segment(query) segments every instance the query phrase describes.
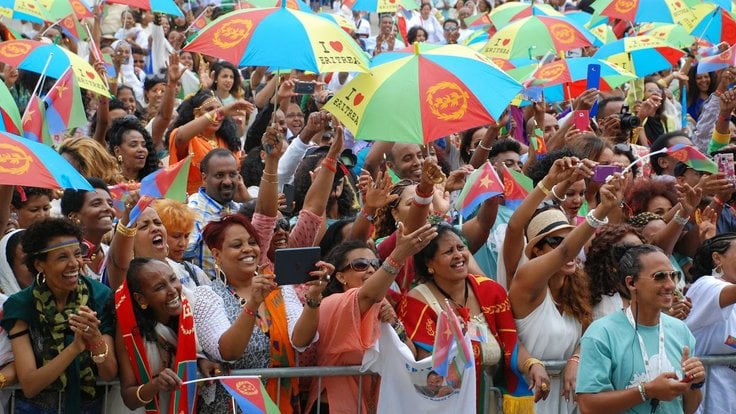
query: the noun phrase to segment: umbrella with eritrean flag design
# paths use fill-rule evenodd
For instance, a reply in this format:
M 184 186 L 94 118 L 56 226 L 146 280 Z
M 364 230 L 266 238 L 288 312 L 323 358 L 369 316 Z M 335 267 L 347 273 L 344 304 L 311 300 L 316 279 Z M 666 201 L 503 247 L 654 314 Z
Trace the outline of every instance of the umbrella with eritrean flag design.
M 556 54 L 562 51 L 567 51 L 592 45 L 594 38 L 588 30 L 564 17 L 540 16 L 531 16 L 513 22 L 497 31 L 489 40 L 480 52 L 487 56 L 507 59 L 522 58 L 530 58 L 544 55 L 550 52 Z
M 489 18 L 494 25 L 499 29 L 506 26 L 516 20 L 532 16 L 552 16 L 561 17 L 564 15 L 547 4 L 532 4 L 517 2 L 508 2 L 494 8 L 489 14 Z
M 434 45 L 426 43 L 416 43 L 413 47 L 381 54 L 374 58 L 371 73 L 358 75 L 341 89 L 324 107 L 344 123 L 357 139 L 415 143 L 426 143 L 455 132 L 486 124 L 499 117 L 508 104 L 521 89 L 521 85 L 501 70 L 487 58 L 462 45 Z
M 643 35 L 624 38 L 603 46 L 595 53 L 593 57 L 612 63 L 633 74 L 642 77 L 661 70 L 670 69 L 686 53 L 665 42 L 650 36 Z
M 229 13 L 208 24 L 184 49 L 223 59 L 240 67 L 253 65 L 280 68 L 299 69 L 318 73 L 342 71 L 353 71 L 364 72 L 368 70 L 368 58 L 355 41 L 338 25 L 316 14 L 289 9 L 283 4 L 278 8 L 270 8 L 241 10 Z
M 20 112 L 10 92 L 4 82 L 0 82 L 0 130 L 6 131 L 18 135 L 22 133 L 22 125 Z
M 55 189 L 69 188 L 93 191 L 92 185 L 70 164 L 59 154 L 50 147 L 7 132 L 0 132 L 0 185 L 16 185 Z
M 648 22 L 679 23 L 685 20 L 692 19 L 693 15 L 690 6 L 695 4 L 698 0 L 597 0 L 591 5 L 595 11 L 595 16 L 600 15 L 635 23 Z

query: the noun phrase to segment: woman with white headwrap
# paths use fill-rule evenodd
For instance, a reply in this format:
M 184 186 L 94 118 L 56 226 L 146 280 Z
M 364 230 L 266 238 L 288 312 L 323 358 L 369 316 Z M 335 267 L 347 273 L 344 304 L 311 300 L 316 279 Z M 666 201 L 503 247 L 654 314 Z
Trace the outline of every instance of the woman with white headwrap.
M 117 74 L 117 84 L 130 86 L 134 91 L 136 99 L 139 103 L 144 103 L 144 98 L 142 77 L 145 77 L 145 73 L 134 67 L 130 44 L 124 40 L 117 40 L 110 46 L 115 50 L 112 58 L 114 67 Z

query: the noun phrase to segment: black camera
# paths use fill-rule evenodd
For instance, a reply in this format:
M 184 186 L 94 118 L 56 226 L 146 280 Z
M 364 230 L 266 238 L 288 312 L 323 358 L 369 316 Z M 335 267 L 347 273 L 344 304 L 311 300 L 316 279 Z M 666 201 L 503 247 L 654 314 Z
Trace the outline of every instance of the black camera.
M 621 110 L 618 116 L 620 120 L 620 127 L 622 131 L 632 130 L 640 125 L 641 121 L 639 117 L 630 113 L 628 105 L 623 105 Z

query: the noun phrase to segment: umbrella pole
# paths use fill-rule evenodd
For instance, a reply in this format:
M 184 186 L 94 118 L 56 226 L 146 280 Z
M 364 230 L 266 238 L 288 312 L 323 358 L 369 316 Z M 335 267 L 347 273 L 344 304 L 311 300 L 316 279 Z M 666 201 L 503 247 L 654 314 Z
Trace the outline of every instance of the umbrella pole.
M 101 62 L 104 62 L 104 58 L 101 56 L 99 56 L 97 51 L 99 50 L 96 45 L 93 37 L 91 31 L 86 23 L 84 24 L 91 46 L 90 51 L 95 55 L 95 59 Z M 103 81 L 108 90 L 110 89 L 108 81 L 106 76 L 102 76 Z
M 40 35 L 42 37 L 52 28 L 61 22 L 64 18 L 61 18 L 54 22 L 42 31 Z
M 36 84 L 32 93 L 31 92 L 31 97 L 34 97 L 39 91 L 41 85 L 45 79 L 46 75 L 45 75 L 51 60 L 55 52 L 50 52 L 39 78 Z M 31 105 L 32 99 L 29 100 L 25 109 L 24 114 L 28 109 Z
M 710 18 L 706 26 L 699 37 L 697 39 L 699 44 L 703 38 L 709 27 L 715 18 L 715 14 L 719 11 L 719 8 L 716 8 Z

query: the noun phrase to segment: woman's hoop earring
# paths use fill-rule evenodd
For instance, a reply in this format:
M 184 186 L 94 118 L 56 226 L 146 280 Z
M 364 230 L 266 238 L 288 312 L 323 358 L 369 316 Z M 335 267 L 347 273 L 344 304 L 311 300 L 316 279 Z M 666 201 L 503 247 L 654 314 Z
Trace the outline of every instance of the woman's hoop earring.
M 45 274 L 42 272 L 38 272 L 36 276 L 36 282 L 39 286 L 45 283 L 46 281 Z
M 722 264 L 718 264 L 713 270 L 713 274 L 714 276 L 719 278 L 723 277 L 724 273 L 723 272 Z

